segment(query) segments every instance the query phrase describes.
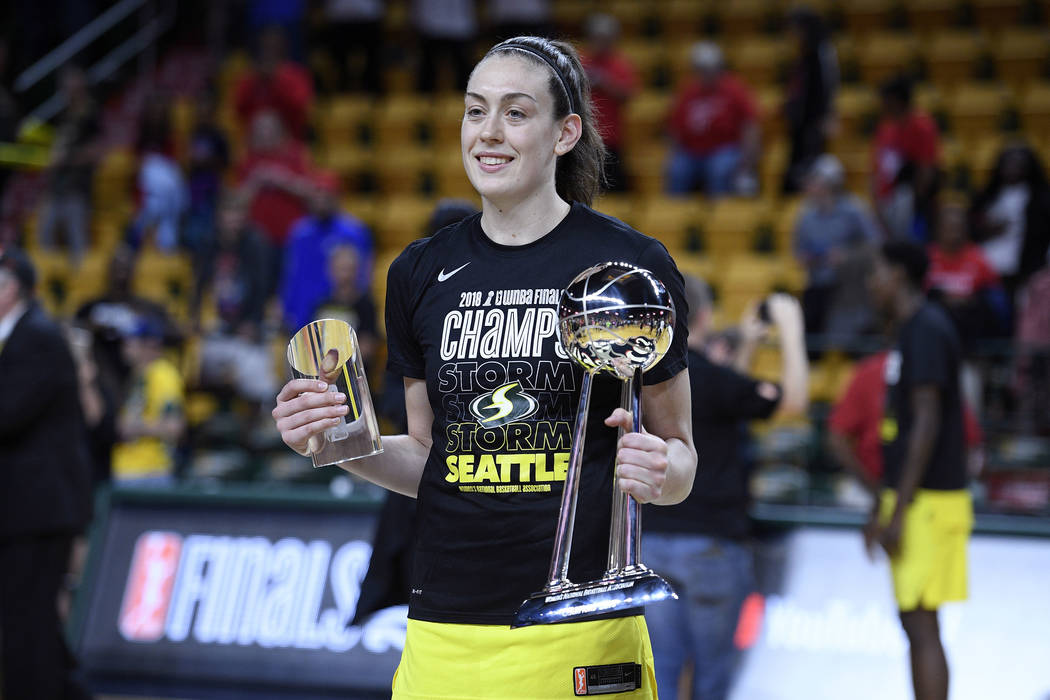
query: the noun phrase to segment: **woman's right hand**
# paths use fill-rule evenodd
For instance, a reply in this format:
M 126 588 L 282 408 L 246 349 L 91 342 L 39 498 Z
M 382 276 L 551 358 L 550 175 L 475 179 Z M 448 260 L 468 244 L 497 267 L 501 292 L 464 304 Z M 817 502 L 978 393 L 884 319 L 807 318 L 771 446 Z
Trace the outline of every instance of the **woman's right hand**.
M 339 423 L 347 411 L 345 394 L 328 390 L 328 384 L 312 379 L 294 379 L 285 384 L 277 396 L 277 404 L 272 414 L 283 441 L 300 455 L 306 456 L 310 455 L 310 438 Z

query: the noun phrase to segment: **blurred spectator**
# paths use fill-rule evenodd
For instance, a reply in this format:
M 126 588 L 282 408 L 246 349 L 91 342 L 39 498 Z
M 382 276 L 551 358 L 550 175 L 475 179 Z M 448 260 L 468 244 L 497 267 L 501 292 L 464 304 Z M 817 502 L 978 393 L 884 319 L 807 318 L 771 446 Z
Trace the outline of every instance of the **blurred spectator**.
M 195 316 L 199 322 L 204 296 L 213 302 L 219 323 L 202 338 L 201 353 L 201 384 L 207 388 L 231 389 L 238 395 L 260 403 L 272 401 L 276 395 L 276 380 L 271 353 L 261 337 L 264 308 L 272 283 L 268 278 L 270 252 L 264 240 L 249 224 L 246 204 L 241 197 L 229 192 L 221 201 L 217 219 L 217 232 L 202 265 L 195 301 Z
M 878 544 L 888 554 L 900 620 L 909 644 L 911 676 L 915 698 L 947 698 L 950 674 L 940 636 L 938 609 L 944 603 L 967 599 L 967 544 L 973 525 L 973 505 L 967 482 L 962 404 L 959 379 L 961 356 L 960 342 L 950 319 L 938 305 L 925 300 L 923 288 L 929 261 L 923 248 L 908 240 L 884 242 L 870 279 L 873 301 L 894 332 L 893 349 L 887 359 L 885 409 L 879 430 L 883 448 L 883 490 L 873 509 L 863 535 L 869 552 Z
M 885 407 L 886 389 L 885 375 L 888 352 L 882 351 L 857 362 L 845 391 L 835 403 L 828 418 L 826 447 L 830 455 L 850 474 L 858 480 L 873 500 L 878 498 L 883 470 L 882 440 L 879 433 Z M 966 446 L 970 451 L 971 475 L 975 472 L 980 459 L 980 445 L 983 441 L 983 435 L 973 411 L 964 404 L 963 411 Z
M 443 198 L 437 202 L 433 211 L 427 223 L 422 237 L 429 237 L 446 226 L 451 225 L 479 212 L 477 206 L 470 200 L 450 198 Z
M 379 342 L 375 303 L 369 290 L 362 291 L 358 285 L 360 258 L 357 248 L 347 243 L 335 243 L 327 252 L 327 272 L 332 291 L 330 297 L 318 305 L 311 320 L 325 318 L 333 318 L 343 320 L 355 330 L 360 348 L 362 360 L 366 367 L 375 367 L 374 362 Z
M 551 0 L 488 0 L 488 19 L 497 42 L 498 41 L 519 36 L 551 36 Z
M 867 299 L 865 266 L 870 258 L 871 248 L 878 238 L 878 233 L 864 205 L 844 188 L 844 171 L 838 159 L 828 153 L 815 159 L 806 182 L 806 200 L 795 224 L 793 245 L 796 258 L 808 271 L 807 287 L 803 297 L 807 333 L 825 333 L 845 339 L 867 332 L 872 324 L 873 318 Z
M 932 207 L 937 184 L 937 166 L 939 158 L 939 138 L 936 124 L 931 117 L 912 105 L 912 83 L 909 77 L 901 75 L 886 80 L 880 88 L 882 115 L 875 132 L 872 154 L 872 198 L 877 218 L 889 237 L 909 237 L 921 242 L 928 241 Z
M 336 245 L 345 244 L 354 247 L 358 253 L 359 260 L 356 285 L 359 292 L 366 292 L 369 287 L 373 262 L 373 242 L 367 227 L 359 220 L 339 210 L 337 178 L 327 175 L 318 178 L 310 214 L 296 223 L 284 251 L 284 265 L 280 293 L 285 322 L 289 330 L 294 331 L 313 320 L 312 316 L 319 303 L 331 295 L 333 288 L 326 272 L 328 254 Z
M 293 224 L 306 214 L 308 204 L 313 197 L 314 186 L 309 177 L 310 166 L 306 149 L 302 144 L 287 138 L 277 114 L 271 111 L 264 111 L 256 115 L 252 122 L 249 151 L 238 167 L 238 180 L 243 194 L 251 201 L 250 218 L 265 235 L 271 246 L 278 250 L 284 247 Z M 274 255 L 274 260 L 278 261 L 280 256 Z
M 435 89 L 439 72 L 444 65 L 451 71 L 453 83 L 449 88 L 455 91 L 464 91 L 473 66 L 472 43 L 477 37 L 478 29 L 474 0 L 412 0 L 412 10 L 413 24 L 419 35 L 420 49 L 417 89 L 429 93 Z
M 215 215 L 222 186 L 224 174 L 230 163 L 230 149 L 226 134 L 216 119 L 216 100 L 213 94 L 205 93 L 195 101 L 195 124 L 190 135 L 187 159 L 189 198 L 189 209 L 184 238 L 185 246 L 198 255 L 211 244 L 209 240 L 215 225 Z
M 1033 274 L 1018 295 L 1017 354 L 1016 388 L 1019 400 L 1019 429 L 1022 434 L 1050 434 L 1050 413 L 1047 409 L 1050 404 L 1050 303 L 1050 265 Z
M 116 440 L 116 398 L 103 384 L 93 350 L 93 337 L 90 330 L 74 325 L 67 329 L 70 348 L 76 367 L 81 407 L 87 431 L 88 446 L 92 461 L 94 484 L 98 485 L 110 480 L 110 464 L 112 448 Z
M 760 138 L 756 103 L 750 90 L 735 76 L 724 70 L 722 52 L 716 44 L 704 41 L 693 46 L 689 57 L 694 74 L 677 90 L 670 117 L 669 129 L 673 142 L 667 174 L 667 190 L 673 194 L 684 194 L 700 189 L 712 196 L 731 194 L 753 194 L 757 187 L 754 172 L 759 154 Z
M 681 672 L 692 663 L 693 687 L 686 697 L 720 700 L 728 696 L 736 655 L 733 640 L 743 600 L 754 588 L 753 560 L 746 540 L 750 534 L 749 485 L 751 466 L 745 455 L 746 424 L 749 420 L 805 414 L 808 402 L 808 370 L 801 310 L 792 296 L 775 294 L 766 301 L 771 323 L 778 329 L 782 360 L 782 386 L 753 379 L 731 368 L 713 362 L 703 353 L 712 311 L 710 291 L 703 282 L 686 277 L 686 295 L 689 311 L 689 374 L 694 438 L 698 452 L 704 455 L 706 468 L 698 471 L 691 493 L 681 504 L 646 510 L 643 543 L 647 563 L 666 576 L 680 597 L 646 608 L 645 615 L 652 643 L 658 692 L 661 700 L 677 699 Z M 744 325 L 754 325 L 758 305 L 750 311 Z
M 936 240 L 928 249 L 930 265 L 926 280 L 926 290 L 947 308 L 965 346 L 979 339 L 1000 336 L 1009 329 L 1010 309 L 999 278 L 986 259 L 980 247 L 969 241 L 966 209 L 959 202 L 947 202 L 939 208 Z
M 975 224 L 978 241 L 982 239 L 984 253 L 992 267 L 1002 278 L 1011 302 L 1016 291 L 1022 287 L 1033 273 L 1046 265 L 1050 251 L 1050 186 L 1043 166 L 1032 149 L 1022 143 L 1004 148 L 999 156 L 988 185 L 974 200 L 971 211 Z
M 45 172 L 45 187 L 38 239 L 41 247 L 52 250 L 55 246 L 55 231 L 61 229 L 74 260 L 80 262 L 89 244 L 90 211 L 93 170 L 102 153 L 98 109 L 89 91 L 87 76 L 80 68 L 70 65 L 63 69 L 60 76 L 62 92 L 67 104 L 57 125 L 49 164 Z
M 266 41 L 268 32 L 279 32 L 282 39 L 282 44 L 287 43 L 289 54 L 294 61 L 302 62 L 305 57 L 303 34 L 303 21 L 307 10 L 308 0 L 248 0 L 248 20 L 249 28 L 255 36 L 260 50 Z M 282 45 L 282 57 L 284 52 Z
M 824 152 L 826 140 L 834 125 L 834 101 L 839 79 L 837 55 L 825 22 L 819 14 L 807 7 L 799 7 L 787 14 L 788 26 L 798 48 L 797 58 L 790 72 L 783 110 L 791 143 L 791 150 L 783 188 L 785 193 L 795 193 L 803 188 L 805 179 L 815 159 Z
M 386 6 L 385 0 L 325 0 L 323 7 L 325 23 L 323 31 L 325 48 L 336 63 L 337 83 L 339 91 L 362 90 L 374 95 L 381 93 L 381 72 L 384 36 L 383 19 Z
M 23 252 L 9 249 L 0 253 L 0 460 L 0 681 L 0 696 L 12 700 L 43 698 L 89 698 L 85 690 L 73 679 L 74 659 L 67 646 L 56 603 L 69 565 L 74 538 L 85 528 L 91 517 L 92 473 L 74 363 L 62 331 L 34 301 L 35 269 Z
M 594 14 L 587 19 L 585 26 L 587 43 L 581 59 L 591 84 L 591 94 L 596 122 L 607 150 L 607 159 L 605 169 L 608 190 L 621 192 L 629 190 L 626 173 L 623 166 L 624 110 L 626 104 L 638 89 L 638 78 L 630 61 L 616 46 L 620 31 L 619 23 L 613 16 L 606 14 Z
M 91 331 L 95 358 L 99 368 L 100 380 L 110 395 L 119 396 L 123 394 L 130 370 L 122 353 L 123 338 L 133 331 L 139 318 L 151 318 L 163 328 L 168 341 L 175 341 L 177 335 L 168 315 L 162 306 L 134 294 L 131 287 L 135 263 L 135 253 L 130 249 L 121 245 L 113 253 L 107 270 L 105 290 L 101 296 L 85 303 L 76 311 L 75 318 L 77 323 Z
M 174 451 L 186 428 L 183 413 L 184 394 L 182 378 L 177 368 L 164 355 L 162 327 L 152 319 L 141 317 L 130 335 L 124 339 L 123 352 L 132 373 L 129 391 L 119 412 L 117 423 L 118 441 L 114 447 L 112 461 L 112 477 L 115 484 L 141 486 L 168 486 L 174 482 Z
M 285 56 L 285 36 L 280 27 L 270 26 L 260 34 L 258 57 L 254 67 L 238 82 L 235 93 L 235 109 L 242 128 L 251 128 L 253 132 L 256 118 L 259 114 L 272 111 L 278 115 L 286 133 L 293 138 L 301 140 L 306 138 L 309 115 L 314 99 L 312 81 L 307 70 L 297 63 L 287 60 Z
M 141 202 L 129 235 L 130 242 L 137 249 L 151 238 L 157 249 L 163 252 L 174 252 L 180 243 L 182 218 L 189 204 L 189 196 L 180 166 L 174 156 L 174 140 L 171 122 L 171 105 L 169 99 L 155 95 L 146 100 L 136 146 L 140 159 L 137 183 Z

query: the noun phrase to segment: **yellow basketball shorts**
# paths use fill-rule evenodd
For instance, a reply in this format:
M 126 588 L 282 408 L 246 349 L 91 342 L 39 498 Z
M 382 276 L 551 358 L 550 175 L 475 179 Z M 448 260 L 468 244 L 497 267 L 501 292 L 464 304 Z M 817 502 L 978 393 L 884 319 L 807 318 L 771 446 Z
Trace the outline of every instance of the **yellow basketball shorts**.
M 600 695 L 612 698 L 657 699 L 652 652 L 644 617 L 640 615 L 614 619 L 532 626 L 516 629 L 505 626 L 450 624 L 408 620 L 406 644 L 392 686 L 394 700 L 432 700 L 503 699 L 540 700 Z
M 919 608 L 933 610 L 945 602 L 966 600 L 968 594 L 967 545 L 974 521 L 971 496 L 967 490 L 952 490 L 948 491 L 919 489 L 904 513 L 899 553 L 890 560 L 896 602 L 900 610 L 905 612 Z M 880 520 L 884 525 L 891 519 L 896 504 L 896 491 L 884 489 L 880 504 Z

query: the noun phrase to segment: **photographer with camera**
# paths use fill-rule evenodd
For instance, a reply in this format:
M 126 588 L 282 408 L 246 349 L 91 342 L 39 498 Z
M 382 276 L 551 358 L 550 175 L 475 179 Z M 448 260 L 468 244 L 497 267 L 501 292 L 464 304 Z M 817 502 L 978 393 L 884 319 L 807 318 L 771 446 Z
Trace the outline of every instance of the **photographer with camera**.
M 808 404 L 808 369 L 801 307 L 792 296 L 775 293 L 748 311 L 740 323 L 738 346 L 726 352 L 711 345 L 711 290 L 700 279 L 685 277 L 685 293 L 689 310 L 689 370 L 694 444 L 705 465 L 697 471 L 691 494 L 678 505 L 646 510 L 643 547 L 648 565 L 661 572 L 677 591 L 680 599 L 645 608 L 652 641 L 660 699 L 678 698 L 679 679 L 684 666 L 693 663 L 693 688 L 685 697 L 715 700 L 727 697 L 735 659 L 733 639 L 741 605 L 753 588 L 752 554 L 747 544 L 750 526 L 748 514 L 750 467 L 743 452 L 747 421 L 805 414 Z M 753 348 L 775 327 L 783 362 L 779 385 L 744 375 Z

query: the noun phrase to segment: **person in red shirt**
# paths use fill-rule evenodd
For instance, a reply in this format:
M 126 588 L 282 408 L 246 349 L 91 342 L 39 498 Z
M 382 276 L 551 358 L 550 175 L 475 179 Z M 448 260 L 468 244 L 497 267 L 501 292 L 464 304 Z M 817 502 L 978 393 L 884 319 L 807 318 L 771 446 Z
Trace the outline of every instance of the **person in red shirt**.
M 755 185 L 753 173 L 759 151 L 759 131 L 756 102 L 748 89 L 738 78 L 724 70 L 721 50 L 712 42 L 698 42 L 690 52 L 694 75 L 683 84 L 675 97 L 671 112 L 669 127 L 673 143 L 667 171 L 667 189 L 672 194 L 684 194 L 703 188 L 710 196 L 753 192 Z
M 936 240 L 928 249 L 930 264 L 926 280 L 926 291 L 948 309 L 964 342 L 999 335 L 1009 327 L 1009 305 L 999 277 L 987 260 L 981 248 L 968 239 L 967 209 L 960 202 L 951 201 L 943 203 L 939 209 Z
M 868 357 L 858 363 L 846 390 L 835 404 L 828 419 L 826 448 L 833 458 L 860 482 L 874 498 L 879 494 L 883 467 L 882 445 L 879 430 L 885 407 L 885 371 L 888 352 L 884 351 Z M 983 435 L 973 411 L 964 403 L 963 410 L 965 442 L 970 451 L 970 470 L 973 475 L 980 469 L 980 445 L 983 441 Z
M 300 65 L 285 59 L 285 39 L 280 27 L 272 27 L 264 30 L 259 39 L 259 57 L 254 68 L 241 78 L 236 87 L 235 98 L 236 113 L 242 128 L 249 128 L 256 115 L 263 111 L 272 110 L 278 114 L 287 133 L 300 140 L 305 139 L 308 120 L 314 97 L 312 80 L 308 71 Z
M 872 176 L 871 195 L 879 222 L 890 237 L 913 237 L 921 241 L 927 240 L 930 209 L 936 186 L 937 163 L 939 158 L 939 138 L 936 123 L 929 115 L 912 106 L 912 82 L 905 76 L 897 76 L 890 79 L 879 88 L 882 101 L 882 117 L 876 128 L 872 151 Z
M 293 140 L 286 138 L 280 119 L 274 111 L 264 111 L 256 115 L 251 125 L 250 150 L 238 167 L 238 179 L 243 196 L 250 202 L 250 220 L 265 234 L 272 248 L 279 250 L 283 248 L 293 223 L 306 214 L 308 202 L 313 195 L 314 186 L 310 176 L 310 165 L 305 147 Z
M 580 57 L 591 84 L 591 95 L 596 122 L 607 150 L 605 173 L 609 190 L 621 192 L 629 189 L 625 171 L 623 167 L 624 107 L 638 90 L 638 79 L 635 69 L 627 57 L 616 48 L 620 29 L 618 21 L 611 15 L 600 13 L 589 17 L 586 23 L 587 47 Z

